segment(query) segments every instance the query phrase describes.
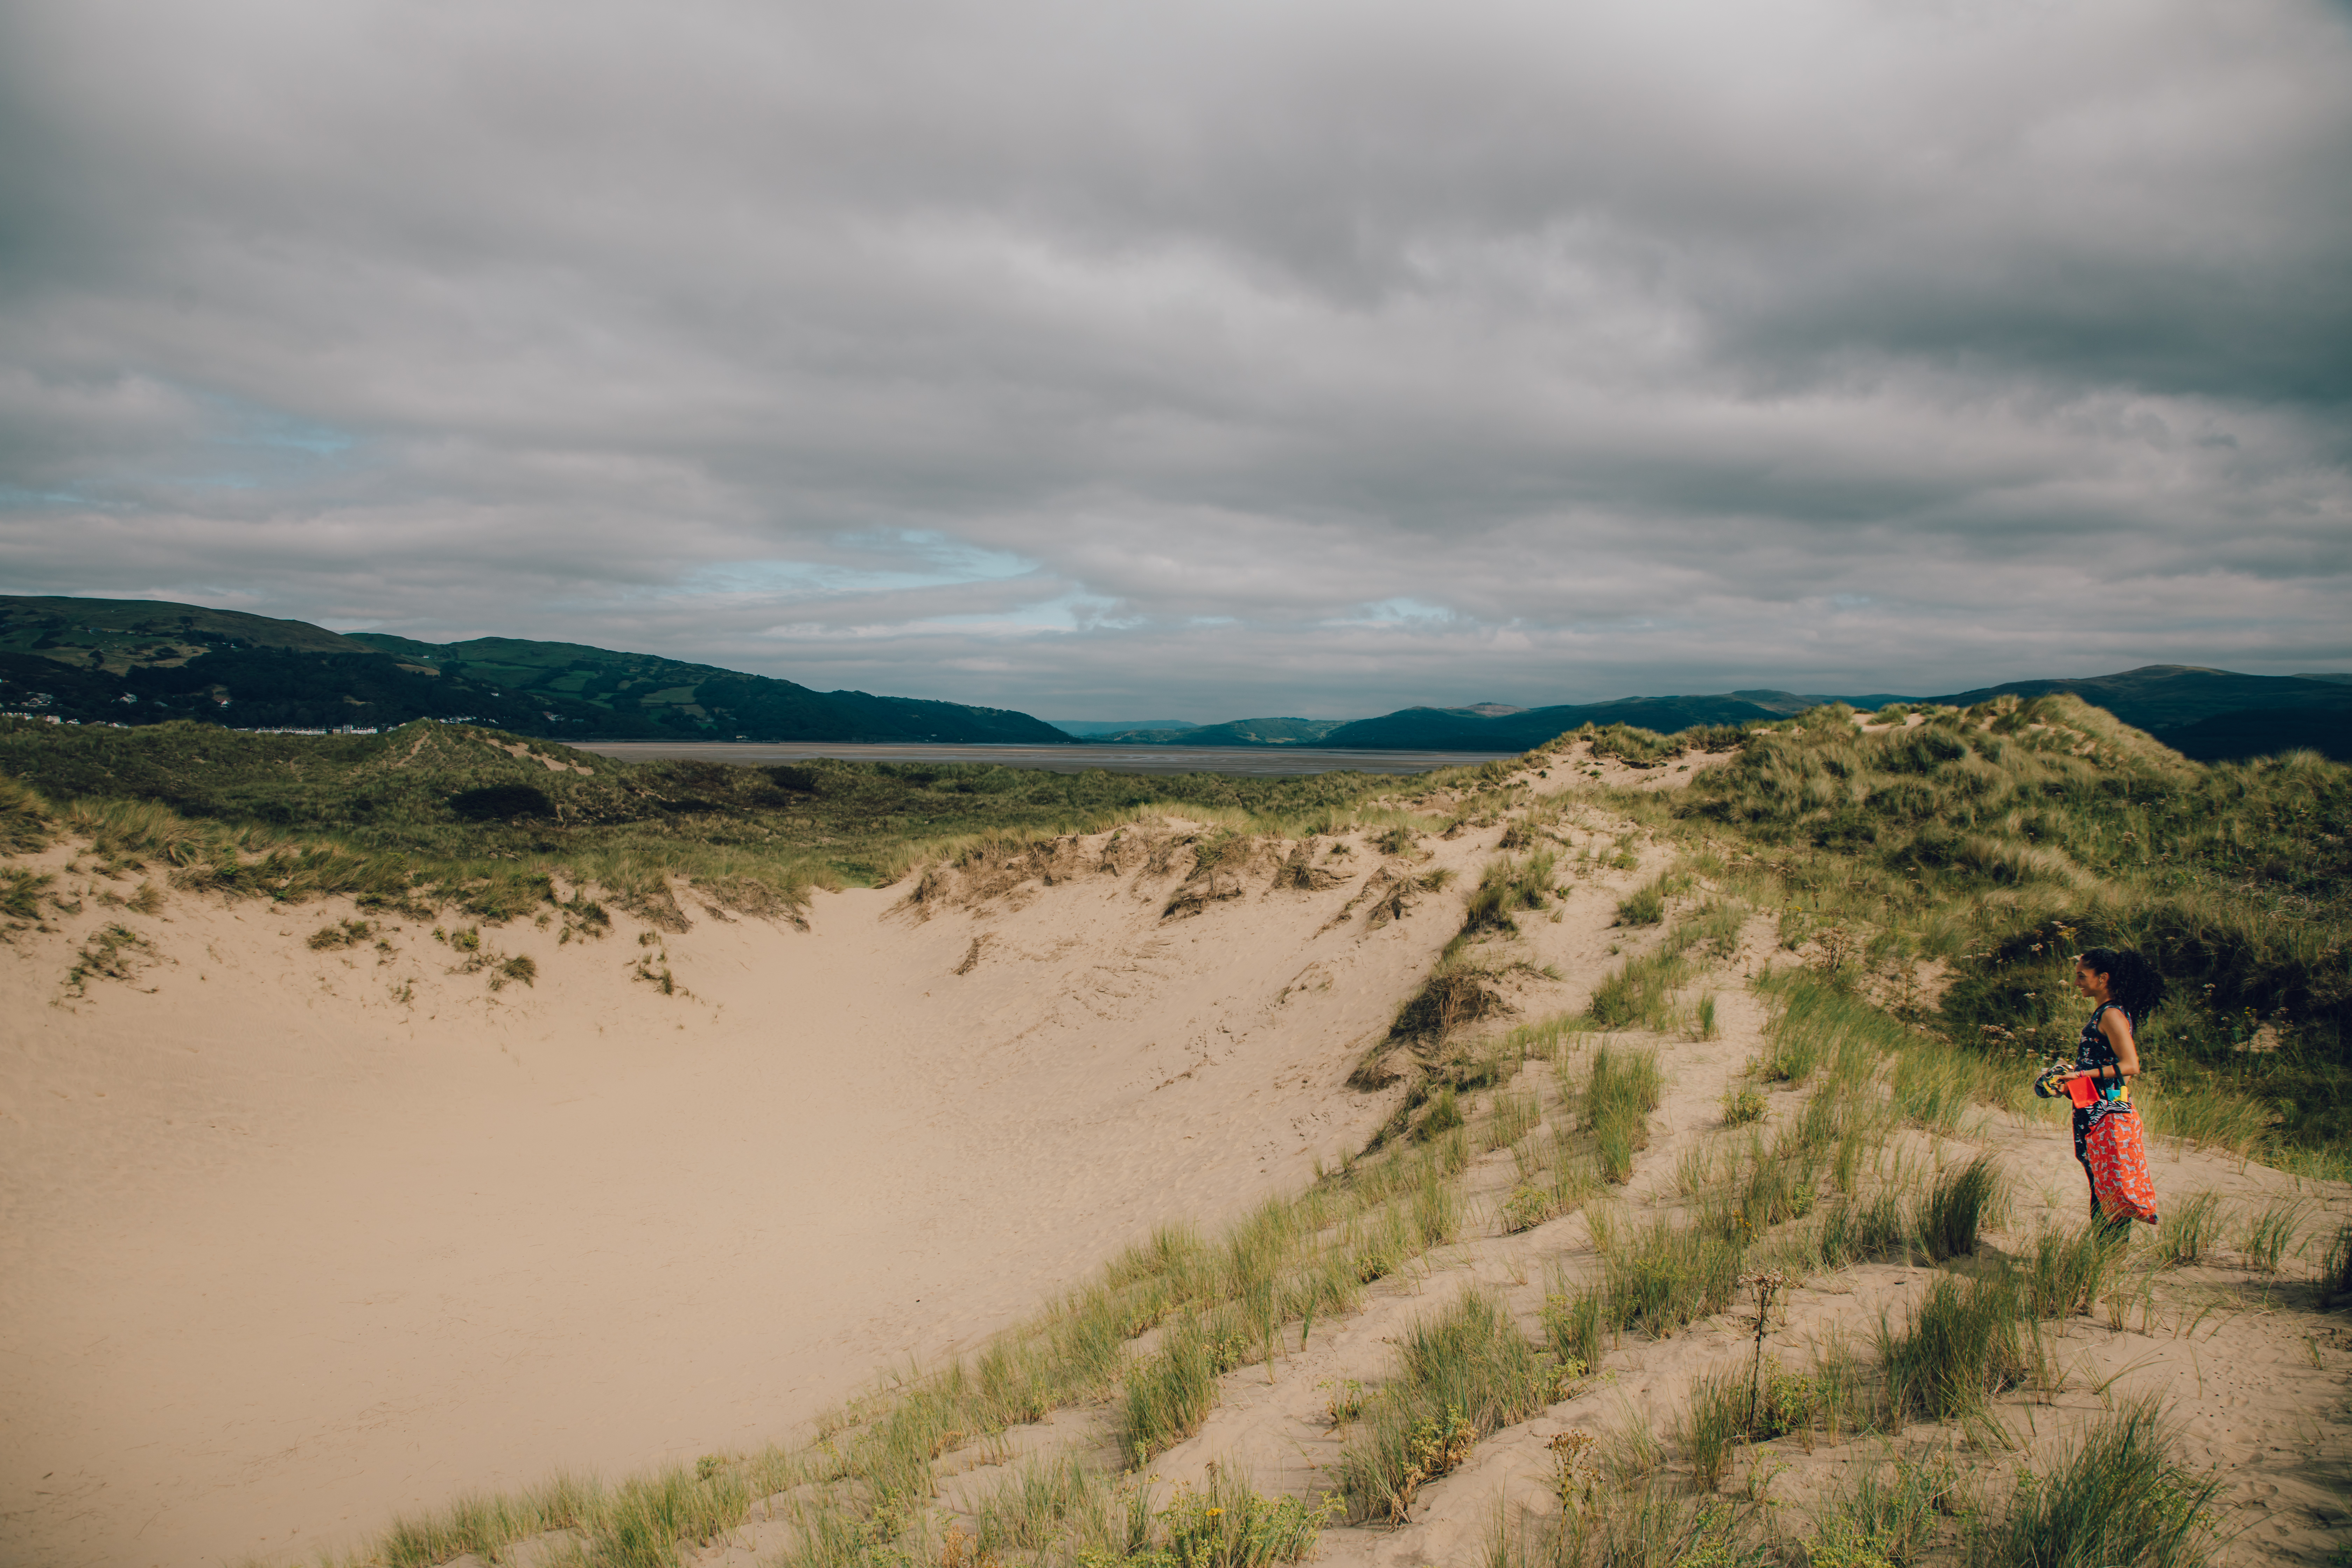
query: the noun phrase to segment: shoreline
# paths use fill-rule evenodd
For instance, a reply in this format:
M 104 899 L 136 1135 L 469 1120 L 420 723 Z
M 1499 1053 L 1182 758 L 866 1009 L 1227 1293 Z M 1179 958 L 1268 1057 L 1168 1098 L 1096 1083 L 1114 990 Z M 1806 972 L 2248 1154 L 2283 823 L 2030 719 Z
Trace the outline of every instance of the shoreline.
M 796 742 L 615 741 L 561 742 L 570 748 L 634 763 L 669 758 L 761 765 L 824 758 L 859 762 L 988 763 L 1072 773 L 1097 770 L 1131 773 L 1223 773 L 1244 776 L 1298 776 L 1341 771 L 1412 774 L 1503 759 L 1520 753 L 1479 752 L 1360 752 L 1312 747 L 1211 747 L 1109 745 L 1075 741 L 1067 746 L 959 743 Z

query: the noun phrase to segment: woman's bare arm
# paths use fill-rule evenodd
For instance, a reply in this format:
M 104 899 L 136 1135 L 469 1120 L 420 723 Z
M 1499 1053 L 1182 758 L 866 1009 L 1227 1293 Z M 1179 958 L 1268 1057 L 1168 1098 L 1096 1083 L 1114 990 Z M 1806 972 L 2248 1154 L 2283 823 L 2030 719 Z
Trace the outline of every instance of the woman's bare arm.
M 2133 1029 L 2129 1019 L 2120 1007 L 2111 1007 L 2101 1016 L 2100 1026 L 2116 1058 L 2116 1077 L 2128 1079 L 2140 1072 Z
M 2128 1079 L 2140 1072 L 2133 1030 L 2128 1018 L 2119 1007 L 2110 1007 L 2100 1016 L 2099 1026 L 2116 1058 L 2115 1073 L 2111 1077 L 2105 1068 L 2074 1069 L 2057 1078 L 2053 1081 L 2064 1082 L 2078 1078 L 2086 1078 L 2095 1081 L 2104 1080 Z

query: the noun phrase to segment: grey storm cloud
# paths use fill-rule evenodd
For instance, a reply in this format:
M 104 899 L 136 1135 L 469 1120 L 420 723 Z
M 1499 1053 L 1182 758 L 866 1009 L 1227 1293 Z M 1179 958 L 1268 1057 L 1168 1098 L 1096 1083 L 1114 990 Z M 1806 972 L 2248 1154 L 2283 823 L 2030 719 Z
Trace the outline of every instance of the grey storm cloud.
M 380 4 L 28 0 L 0 18 L 0 577 L 12 590 L 179 598 L 433 637 L 504 633 L 645 648 L 803 679 L 1078 714 L 1376 711 L 1414 700 L 1557 700 L 1759 684 L 1927 690 L 2168 659 L 2280 673 L 2352 660 L 2352 11 L 2323 0 L 1939 0 L 1296 5 Z

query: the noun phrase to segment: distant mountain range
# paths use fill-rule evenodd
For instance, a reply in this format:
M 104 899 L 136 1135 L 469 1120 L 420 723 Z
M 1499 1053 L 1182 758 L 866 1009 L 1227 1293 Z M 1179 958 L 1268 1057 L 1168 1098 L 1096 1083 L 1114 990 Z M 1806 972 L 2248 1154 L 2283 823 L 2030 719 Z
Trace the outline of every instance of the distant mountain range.
M 1162 722 L 1115 727 L 1104 725 L 1084 731 L 1071 731 L 1087 742 L 1125 745 L 1157 744 L 1196 746 L 1236 746 L 1313 744 L 1348 721 L 1273 717 L 1234 721 L 1210 725 Z
M 1841 700 L 1874 708 L 1899 699 L 1885 695 L 1859 697 L 1807 696 L 1774 691 L 1748 691 L 1718 696 L 1630 699 L 1595 704 L 1525 709 L 1490 701 L 1459 708 L 1413 708 L 1359 721 L 1256 718 L 1205 726 L 1096 727 L 1082 738 L 1096 743 L 1186 745 L 1312 745 L 1332 749 L 1522 751 L 1589 722 L 1603 725 L 1620 722 L 1671 731 L 1703 724 L 1737 723 L 1792 713 L 1823 703 Z
M 845 690 L 820 692 L 787 680 L 584 645 L 490 637 L 443 645 L 165 602 L 0 595 L 0 709 L 88 722 L 146 723 L 178 718 L 256 729 L 385 728 L 425 716 L 567 740 L 602 739 L 1227 746 L 1518 752 L 1581 725 L 1623 723 L 1663 731 L 1778 719 L 1833 700 L 1873 710 L 1895 700 L 1968 705 L 1999 695 L 2071 691 L 2196 759 L 2212 761 L 2308 747 L 2352 763 L 2352 673 L 2263 677 L 2166 664 L 2094 678 L 2023 680 L 1925 699 L 1884 692 L 1830 696 L 1761 689 L 1522 709 L 1490 701 L 1459 708 L 1414 707 L 1361 721 L 1265 717 L 1210 725 L 1073 721 L 1057 727 L 1019 711 Z
M 1181 731 L 1197 727 L 1192 721 L 1180 720 L 1107 721 L 1048 720 L 1048 723 L 1072 736 L 1083 739 L 1103 738 L 1118 734 L 1140 731 Z
M 2071 691 L 2200 761 L 2225 760 L 2305 746 L 2352 763 L 2352 674 L 2261 677 L 2179 666 L 2150 666 L 2119 674 L 2083 679 L 2027 680 L 1926 698 L 1897 693 L 1804 694 L 1771 689 L 1744 689 L 1722 694 L 1627 699 L 1598 703 L 1521 709 L 1493 702 L 1461 708 L 1416 707 L 1354 721 L 1255 718 L 1207 726 L 1138 729 L 1087 735 L 1089 742 L 1193 746 L 1308 744 L 1329 749 L 1518 752 L 1585 724 L 1626 724 L 1668 733 L 1699 725 L 1741 724 L 1787 716 L 1832 701 L 1872 711 L 1895 702 L 1971 705 L 2005 693 L 2029 697 Z
M 0 596 L 0 708 L 82 721 L 140 724 L 180 718 L 257 729 L 386 728 L 424 717 L 479 722 L 516 733 L 566 738 L 1070 744 L 1071 737 L 1023 712 L 852 691 L 818 692 L 786 680 L 575 644 L 489 637 L 444 645 L 367 632 L 344 636 L 311 625 L 163 602 Z

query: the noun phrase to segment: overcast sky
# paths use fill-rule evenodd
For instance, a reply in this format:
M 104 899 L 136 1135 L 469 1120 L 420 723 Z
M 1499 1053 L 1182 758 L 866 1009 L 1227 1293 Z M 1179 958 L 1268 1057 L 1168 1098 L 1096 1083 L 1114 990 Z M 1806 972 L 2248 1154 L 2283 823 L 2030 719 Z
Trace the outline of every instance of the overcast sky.
M 501 633 L 661 652 L 802 680 L 1087 717 L 1351 716 L 1420 702 L 1545 702 L 1749 686 L 1926 692 L 2168 660 L 2267 673 L 2352 668 L 2352 10 L 2338 0 L 1643 0 L 1638 4 L 1216 4 L 514 0 L 20 0 L 0 10 L 0 590 L 181 600 L 436 639 Z

